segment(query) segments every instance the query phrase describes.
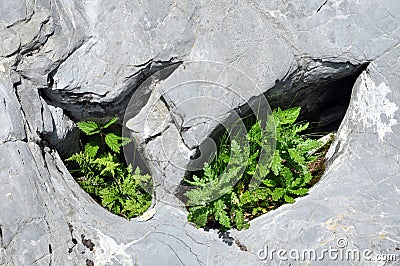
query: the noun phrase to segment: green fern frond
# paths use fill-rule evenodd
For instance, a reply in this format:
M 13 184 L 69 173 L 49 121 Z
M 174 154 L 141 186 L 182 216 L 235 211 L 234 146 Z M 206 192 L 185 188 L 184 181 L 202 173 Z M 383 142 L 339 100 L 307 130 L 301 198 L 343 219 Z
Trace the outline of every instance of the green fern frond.
M 96 156 L 99 149 L 99 146 L 93 143 L 88 142 L 88 144 L 87 142 L 84 149 L 84 153 L 90 157 L 94 158 Z
M 113 133 L 108 133 L 105 137 L 105 142 L 109 148 L 113 151 L 117 153 L 119 152 L 121 146 L 122 146 L 120 142 L 121 138 Z
M 96 122 L 92 121 L 81 121 L 77 123 L 78 128 L 87 135 L 92 135 L 100 133 L 100 128 L 98 124 Z
M 101 127 L 104 129 L 105 129 L 109 127 L 113 124 L 118 121 L 118 118 L 113 118 L 111 119 Z
M 313 177 L 308 167 L 309 163 L 317 159 L 322 153 L 317 156 L 309 154 L 323 145 L 318 141 L 307 138 L 299 134 L 308 129 L 309 123 L 295 123 L 300 114 L 300 107 L 283 110 L 279 108 L 275 109 L 265 124 L 265 128 L 261 128 L 261 123 L 257 121 L 250 127 L 245 140 L 235 138 L 230 141 L 228 132 L 221 137 L 215 159 L 210 163 L 204 163 L 203 173 L 183 180 L 188 184 L 196 187 L 187 191 L 185 195 L 188 199 L 188 205 L 197 205 L 189 208 L 188 219 L 200 227 L 204 226 L 209 223 L 218 225 L 221 230 L 227 230 L 233 227 L 239 230 L 246 229 L 249 225 L 247 221 L 248 217 L 256 217 L 285 203 L 295 203 L 295 198 L 308 194 L 308 187 Z M 276 137 L 276 149 L 270 142 L 270 137 Z M 271 158 L 259 158 L 266 154 L 272 154 Z M 253 185 L 251 180 L 256 180 L 260 186 Z M 220 195 L 216 200 L 215 195 Z
M 106 208 L 112 212 L 127 218 L 131 218 L 140 215 L 145 212 L 151 203 L 151 196 L 143 190 L 141 186 L 151 184 L 151 176 L 141 174 L 139 168 L 132 174 L 132 166 L 124 166 L 119 160 L 119 155 L 121 147 L 131 141 L 131 139 L 121 137 L 113 132 L 106 132 L 106 129 L 110 130 L 110 126 L 116 122 L 118 118 L 113 118 L 102 126 L 93 121 L 82 121 L 77 123 L 79 129 L 88 136 L 83 151 L 82 151 L 71 156 L 65 161 L 74 162 L 79 166 L 79 169 L 71 170 L 71 172 L 77 173 L 77 181 L 86 192 L 90 194 Z

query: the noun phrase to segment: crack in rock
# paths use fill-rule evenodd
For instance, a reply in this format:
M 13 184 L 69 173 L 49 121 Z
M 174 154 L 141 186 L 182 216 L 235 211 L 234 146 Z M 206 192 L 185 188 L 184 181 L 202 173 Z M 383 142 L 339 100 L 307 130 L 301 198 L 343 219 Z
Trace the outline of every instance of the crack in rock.
M 124 115 L 128 104 L 132 96 L 135 92 L 137 88 L 151 76 L 160 70 L 174 65 L 178 65 L 181 63 L 172 59 L 168 61 L 157 61 L 152 59 L 147 62 L 138 70 L 130 76 L 126 77 L 121 88 L 116 88 L 117 93 L 109 96 L 109 91 L 99 92 L 80 92 L 74 91 L 74 88 L 67 88 L 59 90 L 55 88 L 54 77 L 57 73 L 57 69 L 53 70 L 49 77 L 49 88 L 41 89 L 41 96 L 51 105 L 62 108 L 66 112 L 73 118 L 79 120 L 84 119 L 99 119 L 103 121 L 115 116 L 120 117 Z M 137 106 L 136 109 L 140 110 L 141 106 Z

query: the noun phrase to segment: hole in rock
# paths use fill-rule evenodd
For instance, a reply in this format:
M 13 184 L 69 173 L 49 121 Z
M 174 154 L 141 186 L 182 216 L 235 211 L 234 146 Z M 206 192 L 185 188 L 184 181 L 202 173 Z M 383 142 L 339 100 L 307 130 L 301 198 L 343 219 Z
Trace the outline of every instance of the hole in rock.
M 167 61 L 155 61 L 151 60 L 143 64 L 137 66 L 140 70 L 126 78 L 126 86 L 113 98 L 106 100 L 102 99 L 109 93 L 107 91 L 95 92 L 81 92 L 79 87 L 75 90 L 62 88 L 58 89 L 56 80 L 57 68 L 48 75 L 48 87 L 40 90 L 40 96 L 50 105 L 61 108 L 68 117 L 76 122 L 82 123 L 79 142 L 80 151 L 70 156 L 69 150 L 64 157 L 60 148 L 56 147 L 70 172 L 85 191 L 89 194 L 102 206 L 113 213 L 129 219 L 140 215 L 148 209 L 152 202 L 152 180 L 147 166 L 133 140 L 126 144 L 124 137 L 130 134 L 122 134 L 121 121 L 110 122 L 112 117 L 121 117 L 126 113 L 136 115 L 146 104 L 151 94 L 151 81 L 166 79 L 182 62 L 172 58 Z M 62 141 L 72 146 L 77 142 L 72 143 L 76 138 L 66 139 Z M 128 106 L 129 100 L 135 95 L 134 105 Z
M 321 60 L 313 60 L 311 64 L 298 69 L 280 81 L 276 81 L 275 86 L 264 93 L 269 102 L 260 109 L 269 110 L 269 105 L 274 112 L 269 116 L 273 118 L 276 131 L 269 130 L 270 120 L 261 122 L 253 110 L 259 110 L 262 97 L 257 95 L 231 113 L 226 124 L 230 125 L 239 117 L 246 131 L 241 138 L 236 138 L 237 134 L 232 132 L 232 126 L 219 125 L 209 136 L 214 142 L 214 151 L 202 146 L 207 145 L 206 141 L 199 146 L 197 154 L 193 159 L 198 159 L 202 150 L 201 156 L 204 160 L 200 163 L 202 170 L 188 171 L 182 185 L 187 186 L 176 193 L 186 205 L 189 211 L 188 220 L 198 227 L 216 228 L 224 231 L 234 228 L 241 230 L 248 228 L 250 220 L 259 216 L 286 203 L 294 203 L 296 198 L 307 195 L 309 188 L 318 182 L 325 170 L 325 155 L 344 117 L 351 99 L 352 89 L 358 76 L 367 68 L 368 63 L 359 64 L 326 62 Z M 275 142 L 265 146 L 264 141 L 273 135 Z M 241 153 L 246 155 L 246 159 L 241 159 L 237 156 Z M 261 162 L 262 153 L 267 159 Z M 195 169 L 190 163 L 188 169 Z

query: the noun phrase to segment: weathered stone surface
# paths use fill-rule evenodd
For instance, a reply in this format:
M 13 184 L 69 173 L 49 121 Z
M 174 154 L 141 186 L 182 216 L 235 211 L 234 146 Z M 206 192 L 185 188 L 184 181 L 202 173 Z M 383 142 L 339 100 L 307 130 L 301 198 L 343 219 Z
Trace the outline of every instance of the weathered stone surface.
M 0 2 L 0 100 L 0 155 L 0 265 L 90 265 L 90 261 L 97 265 L 252 265 L 265 264 L 256 255 L 266 244 L 271 249 L 313 249 L 336 248 L 338 238 L 346 238 L 348 248 L 369 249 L 374 252 L 396 254 L 399 261 L 400 225 L 400 195 L 399 110 L 400 2 L 392 0 L 376 1 L 249 1 L 138 1 L 4 1 Z M 221 94 L 206 87 L 201 93 L 168 93 L 170 97 L 159 101 L 158 89 L 178 81 L 184 65 L 195 60 L 219 61 L 247 74 L 266 94 L 279 84 L 306 84 L 320 86 L 330 77 L 346 76 L 352 71 L 345 67 L 370 62 L 355 84 L 348 110 L 329 153 L 329 165 L 323 178 L 311 191 L 309 195 L 252 221 L 250 229 L 240 232 L 232 231 L 224 242 L 217 232 L 200 230 L 187 223 L 185 208 L 173 194 L 196 148 L 216 127 L 212 124 L 191 122 L 190 118 L 213 105 L 202 100 L 203 105 L 174 106 L 193 96 L 208 96 L 215 98 Z M 122 117 L 133 93 L 137 98 L 130 107 L 130 127 L 136 129 L 135 140 L 157 185 L 154 217 L 147 221 L 127 221 L 106 211 L 83 192 L 67 171 L 54 147 L 61 153 L 72 152 L 74 136 L 71 119 L 107 119 L 114 116 Z M 221 92 L 227 105 L 205 114 L 220 117 L 260 93 L 241 89 L 246 98 L 239 100 L 227 93 Z M 142 86 L 143 81 L 160 69 L 166 69 L 172 65 L 172 70 Z M 314 263 L 324 265 L 342 265 L 348 261 L 326 259 Z M 375 264 L 371 261 L 351 261 L 355 265 Z M 274 257 L 272 264 L 289 264 Z M 247 251 L 240 250 L 235 240 L 246 246 Z M 214 73 L 217 78 L 224 77 L 223 73 Z M 342 67 L 332 67 L 332 63 L 337 63 Z M 149 124 L 141 122 L 150 117 Z
M 46 122 L 51 124 L 52 128 L 50 131 L 44 132 L 44 139 L 49 142 L 50 146 L 55 148 L 62 158 L 66 158 L 75 153 L 79 151 L 79 145 L 78 141 L 80 133 L 79 129 L 75 126 L 74 122 L 67 117 L 64 112 L 61 108 L 48 105 L 42 100 L 43 108 L 51 113 L 51 116 L 46 116 L 46 120 L 47 119 L 51 118 L 51 120 Z
M 2 126 L 0 130 L 0 143 L 4 143 L 10 141 L 21 140 L 27 137 L 25 133 L 23 117 L 20 109 L 20 105 L 16 96 L 12 88 L 11 84 L 4 76 L 0 74 L 0 98 L 1 106 L 0 119 L 0 123 Z

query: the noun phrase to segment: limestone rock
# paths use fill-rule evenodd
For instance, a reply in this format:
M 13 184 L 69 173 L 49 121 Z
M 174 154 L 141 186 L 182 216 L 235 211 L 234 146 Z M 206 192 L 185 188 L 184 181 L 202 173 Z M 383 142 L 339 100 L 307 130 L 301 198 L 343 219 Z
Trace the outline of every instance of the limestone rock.
M 154 265 L 241 265 L 288 264 L 275 256 L 270 262 L 258 258 L 264 248 L 292 250 L 338 248 L 338 239 L 343 238 L 348 249 L 370 250 L 374 253 L 395 254 L 399 260 L 400 226 L 400 201 L 399 112 L 400 2 L 394 0 L 372 1 L 308 1 L 151 1 L 62 0 L 18 1 L 0 0 L 0 7 L 0 123 L 0 265 Z M 199 145 L 215 130 L 217 125 L 203 120 L 190 122 L 193 117 L 214 106 L 216 111 L 205 114 L 223 119 L 232 110 L 240 110 L 245 102 L 263 94 L 287 104 L 296 89 L 310 113 L 321 112 L 316 120 L 327 118 L 338 123 L 337 113 L 345 113 L 346 105 L 329 110 L 329 98 L 341 98 L 344 92 L 351 93 L 350 103 L 329 153 L 329 164 L 323 178 L 306 196 L 289 205 L 283 206 L 252 221 L 249 230 L 220 235 L 214 230 L 206 231 L 196 228 L 187 222 L 185 208 L 174 193 Z M 73 150 L 76 140 L 73 121 L 84 119 L 106 120 L 114 116 L 123 117 L 127 108 L 129 126 L 135 130 L 136 143 L 155 181 L 160 184 L 155 193 L 155 216 L 146 221 L 125 220 L 106 211 L 85 193 L 69 174 L 60 157 Z M 221 62 L 247 75 L 261 90 L 241 90 L 244 98 L 205 87 L 201 94 L 188 85 L 180 94 L 158 89 L 176 82 L 184 71 L 184 66 L 200 60 Z M 176 106 L 193 96 L 223 97 L 225 104 L 201 101 L 197 104 Z M 218 79 L 227 87 L 234 77 L 208 69 L 208 77 Z M 355 78 L 352 92 L 339 82 L 347 77 Z M 320 265 L 343 265 L 343 261 L 326 258 Z M 351 261 L 355 265 L 374 264 L 371 260 Z M 315 105 L 320 96 L 325 96 L 323 104 Z M 160 91 L 170 97 L 159 99 Z M 147 128 L 143 122 L 151 114 Z M 157 106 L 157 110 L 150 112 L 151 106 Z

